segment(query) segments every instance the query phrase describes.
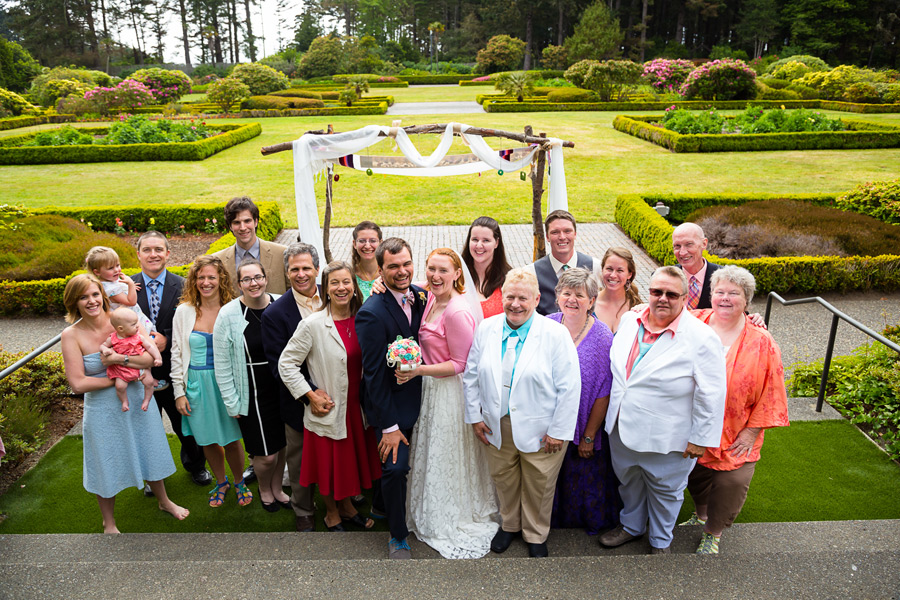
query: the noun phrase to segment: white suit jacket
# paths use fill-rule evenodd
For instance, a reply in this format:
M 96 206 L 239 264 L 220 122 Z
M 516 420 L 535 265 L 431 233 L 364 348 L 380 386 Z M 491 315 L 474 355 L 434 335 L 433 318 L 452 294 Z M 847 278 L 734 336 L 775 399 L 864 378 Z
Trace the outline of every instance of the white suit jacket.
M 581 384 L 580 370 L 577 352 L 571 337 L 565 327 L 536 313 L 516 364 L 510 395 L 509 412 L 515 446 L 522 452 L 535 452 L 540 450 L 542 437 L 546 434 L 558 440 L 572 440 L 580 402 Z M 500 423 L 502 380 L 502 337 L 505 314 L 499 314 L 484 320 L 476 330 L 463 378 L 466 402 L 465 423 L 485 422 L 492 432 L 487 435 L 489 442 L 497 448 L 501 446 Z
M 715 331 L 684 310 L 674 336 L 669 332 L 664 332 L 626 379 L 626 364 L 638 332 L 638 315 L 629 311 L 622 317 L 611 348 L 611 365 L 613 380 L 605 430 L 610 434 L 618 421 L 620 438 L 625 446 L 636 452 L 668 453 L 673 451 L 684 452 L 688 442 L 705 447 L 716 447 L 721 443 L 726 392 L 726 375 L 724 349 Z

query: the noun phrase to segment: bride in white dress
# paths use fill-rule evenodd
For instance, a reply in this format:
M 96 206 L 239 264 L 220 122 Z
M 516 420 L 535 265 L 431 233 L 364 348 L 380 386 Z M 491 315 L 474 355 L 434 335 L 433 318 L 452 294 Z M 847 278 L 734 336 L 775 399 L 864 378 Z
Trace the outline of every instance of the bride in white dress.
M 430 254 L 426 264 L 427 286 L 430 292 L 419 334 L 425 364 L 410 372 L 396 372 L 398 382 L 404 383 L 415 376 L 423 376 L 422 406 L 411 440 L 410 455 L 411 470 L 407 498 L 407 518 L 410 531 L 446 558 L 480 558 L 490 552 L 490 543 L 499 526 L 499 514 L 494 487 L 490 477 L 483 445 L 478 442 L 464 421 L 464 403 L 462 375 L 477 323 L 481 320 L 480 307 L 463 293 L 465 280 L 459 256 L 450 248 L 438 248 Z

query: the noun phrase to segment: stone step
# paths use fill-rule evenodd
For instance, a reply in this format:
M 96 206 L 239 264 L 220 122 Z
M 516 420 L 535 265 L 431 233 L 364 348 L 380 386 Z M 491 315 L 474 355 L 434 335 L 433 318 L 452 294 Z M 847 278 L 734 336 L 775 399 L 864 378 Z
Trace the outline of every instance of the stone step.
M 645 539 L 611 551 L 600 548 L 594 538 L 576 530 L 554 531 L 549 541 L 551 557 L 543 560 L 527 559 L 524 545 L 516 541 L 507 553 L 472 561 L 444 561 L 422 544 L 412 542 L 414 560 L 396 563 L 385 558 L 387 534 L 364 533 L 186 534 L 60 535 L 0 536 L 0 598 L 239 598 L 324 597 L 367 598 L 389 596 L 437 598 L 580 597 L 663 598 L 900 598 L 900 520 L 751 524 L 737 524 L 723 535 L 722 553 L 717 557 L 693 555 L 701 529 L 677 528 L 671 556 L 649 556 Z

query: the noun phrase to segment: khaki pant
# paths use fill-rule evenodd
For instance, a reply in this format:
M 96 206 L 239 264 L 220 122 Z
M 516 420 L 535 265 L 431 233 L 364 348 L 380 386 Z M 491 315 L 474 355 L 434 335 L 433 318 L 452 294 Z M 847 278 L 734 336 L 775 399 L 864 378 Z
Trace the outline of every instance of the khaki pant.
M 506 415 L 500 421 L 501 449 L 489 444 L 487 451 L 490 472 L 497 489 L 503 530 L 510 532 L 522 531 L 523 539 L 528 543 L 543 543 L 548 537 L 557 477 L 560 470 L 568 443 L 564 442 L 561 452 L 549 454 L 542 451 L 527 453 L 519 452 L 514 443 L 510 418 Z
M 713 532 L 720 531 L 731 526 L 741 510 L 748 494 L 749 486 L 755 471 L 756 461 L 745 463 L 737 469 L 726 471 L 710 469 L 699 464 L 695 466 L 688 479 L 688 489 L 696 505 L 707 505 L 707 529 Z
M 314 517 L 313 491 L 312 487 L 304 487 L 299 484 L 299 476 L 301 464 L 303 441 L 303 432 L 299 432 L 286 423 L 285 427 L 286 447 L 286 459 L 292 491 L 291 496 L 291 504 L 296 516 L 305 516 Z

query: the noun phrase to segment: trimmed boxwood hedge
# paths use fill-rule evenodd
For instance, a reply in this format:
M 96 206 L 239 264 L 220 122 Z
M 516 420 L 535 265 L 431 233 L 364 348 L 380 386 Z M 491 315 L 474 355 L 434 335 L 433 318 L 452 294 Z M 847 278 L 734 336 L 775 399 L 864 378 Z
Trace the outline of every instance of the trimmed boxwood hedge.
M 292 108 L 300 109 L 313 108 L 325 108 L 323 101 L 319 98 L 308 98 L 293 96 L 260 95 L 258 96 L 252 96 L 241 103 L 241 108 L 249 110 L 260 109 L 278 109 L 280 110 Z
M 900 255 L 887 255 L 872 257 L 787 257 L 729 260 L 705 253 L 709 260 L 718 264 L 734 264 L 748 269 L 755 276 L 757 292 L 764 293 L 774 291 L 781 293 L 815 293 L 877 290 L 888 291 L 900 290 Z M 688 197 L 627 195 L 617 198 L 615 220 L 632 239 L 660 264 L 676 264 L 671 241 L 673 226 L 656 212 L 651 206 L 661 199 L 678 207 L 679 214 L 686 215 L 687 207 L 696 208 L 713 204 L 729 204 L 729 199 L 725 197 L 695 196 Z M 733 198 L 735 204 L 784 196 L 761 195 L 756 197 L 744 196 Z M 828 203 L 824 196 L 788 196 L 794 200 L 810 201 L 817 204 Z
M 16 129 L 49 123 L 62 123 L 76 121 L 75 115 L 47 115 L 45 116 L 22 116 L 0 119 L 0 131 Z
M 457 84 L 461 81 L 469 81 L 479 76 L 477 75 L 460 75 L 428 75 L 406 76 L 398 76 L 401 80 L 406 81 L 410 85 L 448 84 Z
M 7 137 L 0 140 L 0 164 L 9 165 L 75 163 L 132 161 L 183 161 L 202 160 L 225 149 L 260 135 L 262 126 L 258 123 L 224 124 L 207 125 L 211 129 L 218 129 L 224 133 L 200 141 L 166 144 L 96 145 L 84 146 L 8 147 L 34 137 L 36 133 Z M 108 131 L 108 127 L 100 128 L 82 128 L 81 131 L 91 134 L 102 134 Z
M 674 152 L 776 151 L 792 150 L 900 148 L 900 128 L 870 122 L 842 119 L 850 131 L 747 134 L 694 134 L 684 135 L 650 124 L 662 120 L 662 115 L 640 116 L 617 115 L 612 126 L 617 130 L 664 147 Z
M 800 108 L 823 109 L 847 112 L 856 112 L 887 113 L 900 112 L 900 104 L 860 104 L 817 100 L 745 100 L 735 101 L 685 101 L 663 102 L 654 101 L 644 102 L 581 102 L 540 104 L 518 103 L 514 106 L 492 104 L 483 106 L 487 112 L 534 112 L 557 111 L 645 111 L 664 110 L 672 106 L 692 110 L 714 108 L 722 110 L 738 110 L 746 108 L 748 105 L 775 108 L 783 107 L 789 109 Z
M 32 210 L 33 214 L 55 214 L 91 222 L 94 230 L 113 231 L 116 217 L 131 219 L 137 231 L 154 229 L 162 231 L 177 230 L 181 224 L 187 229 L 198 230 L 204 227 L 206 218 L 222 218 L 224 205 L 208 203 L 177 206 L 165 206 L 161 207 L 130 205 L 74 208 L 64 207 L 48 207 Z M 82 271 L 77 271 L 64 278 L 22 282 L 0 281 L 0 315 L 9 316 L 28 314 L 64 314 L 63 291 L 69 279 Z M 257 202 L 260 212 L 258 234 L 261 239 L 274 240 L 283 227 L 279 207 L 274 201 Z M 210 254 L 234 244 L 234 234 L 228 233 L 211 245 L 206 253 Z M 171 267 L 171 272 L 185 276 L 189 266 Z M 128 275 L 135 274 L 136 268 L 123 271 Z M 156 221 L 152 226 L 149 221 L 151 217 Z

